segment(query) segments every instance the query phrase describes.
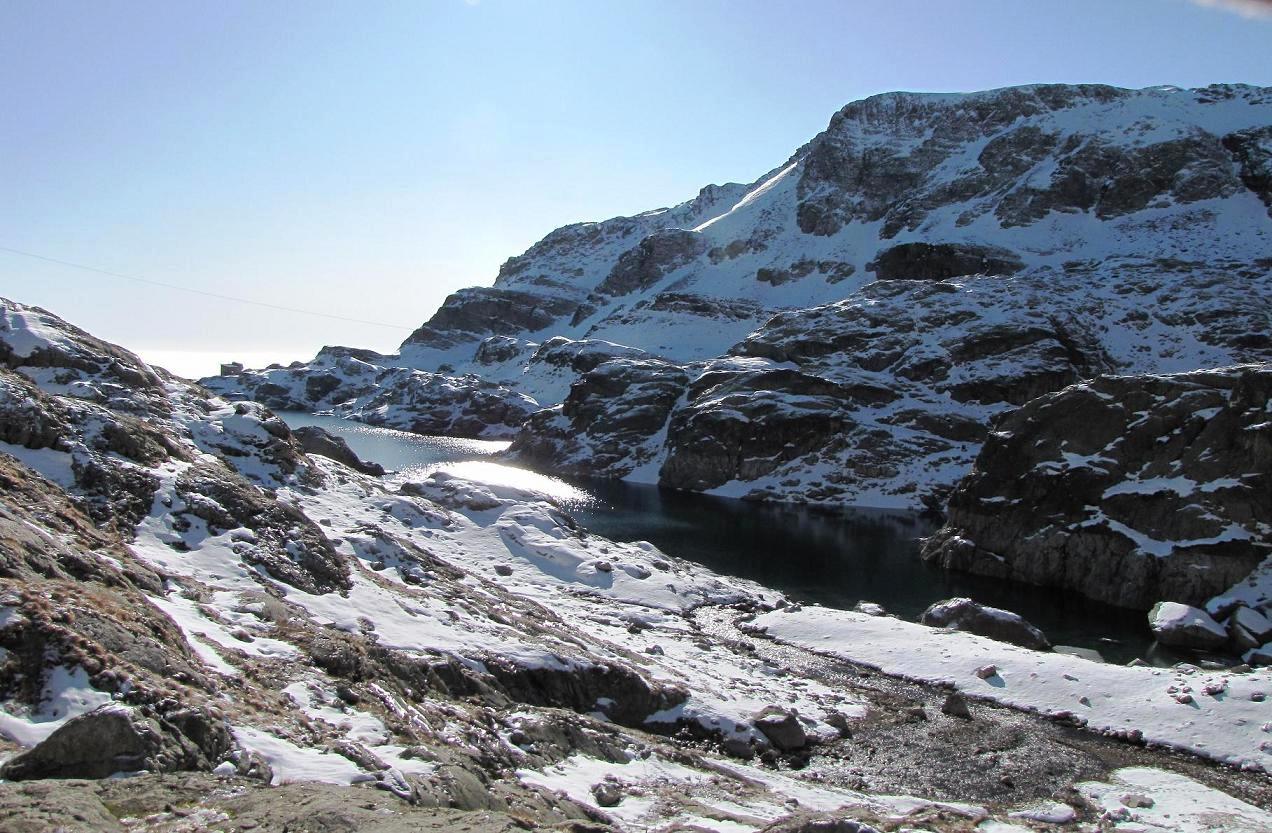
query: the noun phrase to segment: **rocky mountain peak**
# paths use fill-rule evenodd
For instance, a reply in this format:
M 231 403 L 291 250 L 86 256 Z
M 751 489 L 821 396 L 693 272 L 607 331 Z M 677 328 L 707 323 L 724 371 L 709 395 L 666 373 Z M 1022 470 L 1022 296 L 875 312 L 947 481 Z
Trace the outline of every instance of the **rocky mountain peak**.
M 649 479 L 668 485 L 752 498 L 895 506 L 937 505 L 972 464 L 992 417 L 1101 372 L 1160 373 L 1272 360 L 1264 334 L 1272 323 L 1272 90 L 1239 85 L 1131 90 L 1099 85 L 1041 84 L 969 93 L 887 93 L 850 103 L 787 161 L 748 185 L 709 186 L 676 207 L 560 228 L 503 266 L 494 286 L 460 290 L 402 345 L 401 355 L 357 366 L 321 357 L 310 366 L 211 382 L 221 391 L 294 407 L 325 407 L 403 427 L 461 427 L 477 436 L 518 436 L 514 451 L 560 472 Z M 458 419 L 454 395 L 486 404 Z

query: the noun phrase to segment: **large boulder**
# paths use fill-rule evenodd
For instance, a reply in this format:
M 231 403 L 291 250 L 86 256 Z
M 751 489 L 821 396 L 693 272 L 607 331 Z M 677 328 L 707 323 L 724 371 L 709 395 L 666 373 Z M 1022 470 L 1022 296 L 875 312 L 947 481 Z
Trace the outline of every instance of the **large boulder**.
M 1227 630 L 1202 609 L 1174 602 L 1160 602 L 1152 608 L 1148 615 L 1150 627 L 1157 641 L 1165 646 L 1197 650 L 1213 650 L 1222 647 L 1228 640 Z
M 378 463 L 364 461 L 352 450 L 344 439 L 318 426 L 304 426 L 294 430 L 293 434 L 306 453 L 321 455 L 337 461 L 355 470 L 369 475 L 380 476 L 385 475 L 385 469 Z
M 969 598 L 953 598 L 935 603 L 925 610 L 919 619 L 921 623 L 932 627 L 949 628 L 970 633 L 1036 650 L 1050 650 L 1051 644 L 1042 631 L 1017 614 L 1009 611 L 980 604 Z
M 808 742 L 808 737 L 796 713 L 776 706 L 768 706 L 756 715 L 753 720 L 755 727 L 779 750 L 786 752 L 802 749 Z
M 182 713 L 172 720 L 148 716 L 126 706 L 111 704 L 71 719 L 36 746 L 10 759 L 0 770 L 0 777 L 16 781 L 40 778 L 104 778 L 116 773 L 141 771 L 164 772 L 210 768 L 231 749 L 230 733 L 224 723 L 200 712 Z

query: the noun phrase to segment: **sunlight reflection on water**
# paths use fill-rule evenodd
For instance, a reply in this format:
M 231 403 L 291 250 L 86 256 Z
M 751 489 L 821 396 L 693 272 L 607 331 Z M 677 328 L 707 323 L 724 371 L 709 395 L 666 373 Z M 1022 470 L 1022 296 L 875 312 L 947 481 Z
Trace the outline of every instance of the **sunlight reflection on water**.
M 496 487 L 509 487 L 546 496 L 566 506 L 580 506 L 595 502 L 595 498 L 588 492 L 559 479 L 531 471 L 497 463 L 477 460 L 469 460 L 409 469 L 402 472 L 400 476 L 405 480 L 422 480 L 432 473 L 440 471 L 458 478 Z
M 373 460 L 395 471 L 393 479 L 400 482 L 425 480 L 432 473 L 442 471 L 455 477 L 495 487 L 513 488 L 541 495 L 571 507 L 585 506 L 595 502 L 593 495 L 560 479 L 531 471 L 482 459 L 504 451 L 512 444 L 508 441 L 468 439 L 433 435 L 419 435 L 388 428 L 367 425 L 333 416 L 284 411 L 280 413 L 290 426 L 317 425 L 344 438 L 352 450 L 364 459 Z

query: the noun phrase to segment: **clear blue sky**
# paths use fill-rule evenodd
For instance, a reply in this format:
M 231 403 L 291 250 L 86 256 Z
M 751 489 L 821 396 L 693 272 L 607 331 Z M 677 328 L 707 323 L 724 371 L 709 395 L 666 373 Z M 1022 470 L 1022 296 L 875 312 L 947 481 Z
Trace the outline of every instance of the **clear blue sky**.
M 1102 82 L 1131 87 L 1239 81 L 1272 86 L 1272 20 L 1183 0 L 1065 0 L 1061 2 L 794 2 L 691 0 L 313 2 L 79 2 L 6 0 L 0 7 L 0 245 L 211 291 L 414 327 L 457 287 L 491 283 L 499 264 L 560 224 L 649 209 L 687 199 L 707 182 L 748 181 L 785 159 L 847 101 L 887 90 L 971 90 L 1042 81 Z M 263 311 L 0 254 L 0 294 L 45 306 L 107 338 L 141 350 L 197 350 L 304 357 L 324 342 L 392 349 L 406 332 Z

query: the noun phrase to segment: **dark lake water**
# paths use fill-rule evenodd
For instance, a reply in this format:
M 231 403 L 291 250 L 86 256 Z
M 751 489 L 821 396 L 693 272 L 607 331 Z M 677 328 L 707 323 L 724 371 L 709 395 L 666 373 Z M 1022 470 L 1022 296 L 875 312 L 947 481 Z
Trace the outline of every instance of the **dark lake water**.
M 540 491 L 557 499 L 589 530 L 614 540 L 648 540 L 668 554 L 700 563 L 719 573 L 750 579 L 782 592 L 795 601 L 848 609 L 863 599 L 881 604 L 890 612 L 913 621 L 932 602 L 959 595 L 1019 613 L 1046 632 L 1053 643 L 1098 650 L 1106 660 L 1119 663 L 1148 655 L 1152 640 L 1144 614 L 1092 602 L 1076 595 L 944 570 L 924 563 L 918 556 L 918 539 L 934 532 L 934 525 L 915 513 L 860 509 L 829 511 L 777 504 L 758 504 L 612 481 L 556 479 L 505 464 L 496 457 L 508 443 L 422 436 L 369 426 L 328 416 L 283 411 L 280 415 L 292 426 L 318 425 L 342 436 L 359 455 L 412 478 L 442 468 L 476 481 L 503 483 Z

